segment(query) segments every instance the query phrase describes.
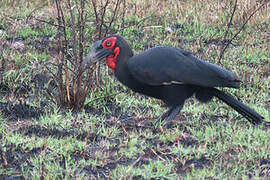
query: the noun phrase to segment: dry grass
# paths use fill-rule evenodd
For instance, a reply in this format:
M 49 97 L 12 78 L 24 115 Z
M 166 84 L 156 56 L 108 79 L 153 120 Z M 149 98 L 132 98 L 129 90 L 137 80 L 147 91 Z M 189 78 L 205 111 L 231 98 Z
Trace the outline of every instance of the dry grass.
M 39 92 L 33 84 L 33 76 L 44 71 L 44 64 L 55 60 L 55 41 L 57 34 L 53 26 L 27 16 L 34 10 L 33 16 L 38 19 L 52 20 L 55 12 L 50 1 L 11 1 L 5 0 L 0 2 L 0 49 L 1 71 L 0 102 L 2 110 L 0 118 L 0 178 L 81 179 L 133 179 L 203 179 L 269 179 L 270 163 L 269 128 L 261 126 L 253 126 L 229 107 L 215 100 L 206 105 L 194 100 L 188 100 L 171 130 L 161 126 L 156 128 L 147 126 L 165 110 L 160 101 L 132 93 L 113 78 L 112 72 L 100 74 L 103 82 L 88 95 L 88 105 L 82 113 L 73 114 L 69 111 L 63 111 L 48 99 L 44 92 Z M 217 63 L 229 16 L 233 6 L 230 1 L 206 0 L 190 0 L 186 1 L 172 0 L 126 0 L 125 27 L 114 26 L 115 32 L 125 37 L 136 53 L 157 45 L 169 45 L 188 49 L 204 59 Z M 270 38 L 269 3 L 252 18 L 245 28 L 227 49 L 220 65 L 234 71 L 243 82 L 240 90 L 227 90 L 264 116 L 268 121 L 270 116 L 270 63 L 269 58 Z M 247 0 L 238 0 L 238 5 L 228 39 L 235 33 L 254 9 L 257 1 Z M 24 113 L 21 107 L 26 107 L 24 101 L 28 105 L 42 108 L 45 112 L 39 118 L 33 117 L 10 119 L 19 112 Z M 88 33 L 92 36 L 96 35 L 92 27 L 95 21 L 90 2 L 89 5 Z M 25 94 L 15 92 L 24 83 L 31 88 Z M 16 49 L 13 44 L 19 41 L 24 44 L 24 50 Z M 18 93 L 23 100 L 18 109 L 13 108 L 19 104 Z M 15 114 L 6 116 L 5 111 Z M 53 90 L 53 85 L 48 84 L 49 89 Z M 4 85 L 8 86 L 9 90 L 3 89 Z M 5 104 L 9 105 L 6 109 L 2 108 Z M 107 72 L 103 67 L 100 72 Z M 46 85 L 40 88 L 45 90 Z
M 172 22 L 176 22 L 180 19 L 188 22 L 197 21 L 203 24 L 215 24 L 220 22 L 219 20 L 224 17 L 233 6 L 234 1 L 228 0 L 219 1 L 217 0 L 192 0 L 188 1 L 168 0 L 153 0 L 141 1 L 130 0 L 128 3 L 127 14 L 131 15 L 135 14 L 142 18 L 152 15 L 166 19 L 168 19 Z M 237 22 L 241 22 L 246 19 L 246 17 L 261 3 L 251 0 L 238 0 L 238 4 L 236 12 Z M 269 3 L 255 15 L 249 23 L 252 25 L 256 24 L 256 22 L 267 22 L 270 17 L 270 5 Z

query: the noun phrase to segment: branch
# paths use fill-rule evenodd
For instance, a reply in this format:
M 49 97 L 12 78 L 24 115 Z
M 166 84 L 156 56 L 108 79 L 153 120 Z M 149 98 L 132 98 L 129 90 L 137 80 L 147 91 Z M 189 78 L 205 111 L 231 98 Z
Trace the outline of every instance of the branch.
M 122 18 L 122 22 L 120 27 L 123 28 L 125 23 L 125 19 L 126 9 L 126 0 L 123 0 L 123 11 Z
M 101 22 L 99 28 L 99 39 L 101 39 L 102 26 L 104 25 L 104 21 L 107 7 L 109 4 L 109 0 L 107 0 L 103 8 L 103 12 L 101 18 Z
M 115 6 L 115 8 L 113 12 L 113 15 L 110 22 L 108 28 L 107 26 L 105 35 L 107 35 L 109 28 L 111 28 L 112 24 L 113 23 L 116 16 L 117 13 L 118 15 L 118 10 L 117 12 L 120 2 L 120 0 L 117 0 L 117 2 Z
M 75 24 L 75 20 L 73 12 L 73 8 L 75 8 L 71 6 L 71 4 L 70 0 L 67 0 L 69 8 L 68 7 L 71 16 L 72 34 L 73 43 L 72 47 L 73 53 L 73 62 L 76 62 L 77 57 L 77 53 L 76 49 L 77 47 L 76 38 L 76 34 L 75 30 L 76 32 Z
M 267 4 L 269 2 L 265 1 L 267 2 L 261 4 L 258 8 L 254 10 L 246 20 L 242 26 L 240 28 L 235 34 L 227 43 L 225 47 L 224 47 L 222 51 L 225 52 L 225 51 L 228 47 L 230 43 L 231 45 L 232 40 L 234 40 L 240 33 L 244 28 L 245 26 L 252 17 L 253 16 L 254 16 L 256 12 L 260 10 L 263 6 Z M 220 60 L 222 58 L 221 56 Z M 224 54 L 223 52 L 222 54 Z
M 43 6 L 38 7 L 31 11 L 29 15 L 28 15 L 26 19 L 26 23 L 28 23 L 30 17 L 34 17 L 31 15 L 38 10 L 44 7 L 46 5 L 41 5 Z
M 96 20 L 96 24 L 97 22 L 98 24 L 99 18 L 97 11 L 96 0 L 92 0 L 91 2 L 92 2 L 93 7 Z
M 232 24 L 232 20 L 234 16 L 236 10 L 237 4 L 237 0 L 235 0 L 235 2 L 233 10 L 228 24 L 227 23 L 227 27 L 224 37 L 223 41 L 225 44 L 229 30 Z M 224 54 L 225 50 L 223 47 L 223 45 L 220 53 L 219 61 L 218 59 L 219 62 L 219 64 Z
M 63 28 L 65 27 L 59 24 L 55 24 L 51 22 L 40 19 L 35 17 L 31 15 L 32 16 L 27 17 L 30 18 L 32 18 L 40 22 L 41 22 L 57 27 Z

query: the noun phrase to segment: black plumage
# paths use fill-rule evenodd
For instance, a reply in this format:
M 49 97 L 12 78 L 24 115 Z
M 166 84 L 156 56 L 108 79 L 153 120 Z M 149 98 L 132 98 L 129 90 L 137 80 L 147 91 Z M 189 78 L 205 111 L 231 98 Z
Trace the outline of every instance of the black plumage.
M 161 119 L 165 119 L 167 122 L 175 118 L 182 108 L 186 100 L 194 94 L 197 99 L 202 102 L 208 102 L 215 96 L 230 106 L 245 117 L 251 122 L 255 124 L 263 122 L 263 117 L 253 110 L 236 99 L 231 95 L 217 89 L 214 87 L 219 87 L 240 88 L 240 82 L 234 74 L 224 68 L 200 59 L 194 56 L 189 52 L 178 48 L 163 46 L 155 47 L 134 56 L 132 50 L 126 41 L 120 36 L 116 35 L 112 35 L 102 40 L 96 42 L 93 46 L 90 53 L 84 61 L 83 65 L 90 61 L 93 62 L 106 58 L 107 65 L 115 71 L 115 75 L 119 81 L 134 91 L 142 94 L 162 100 L 170 107 L 168 111 L 164 113 Z

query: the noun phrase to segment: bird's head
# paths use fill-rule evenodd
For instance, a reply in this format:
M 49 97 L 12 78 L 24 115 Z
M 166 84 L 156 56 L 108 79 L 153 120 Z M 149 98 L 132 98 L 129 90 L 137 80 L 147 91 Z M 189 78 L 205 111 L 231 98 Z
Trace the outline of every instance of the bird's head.
M 126 41 L 120 36 L 118 35 L 112 35 L 100 40 L 95 42 L 92 47 L 89 54 L 86 57 L 82 63 L 82 66 L 85 67 L 86 65 L 90 63 L 94 63 L 100 61 L 104 59 L 106 59 L 106 63 L 108 67 L 114 70 L 116 69 L 117 60 L 119 56 L 120 52 L 120 50 L 124 50 L 127 48 L 131 49 L 130 48 Z

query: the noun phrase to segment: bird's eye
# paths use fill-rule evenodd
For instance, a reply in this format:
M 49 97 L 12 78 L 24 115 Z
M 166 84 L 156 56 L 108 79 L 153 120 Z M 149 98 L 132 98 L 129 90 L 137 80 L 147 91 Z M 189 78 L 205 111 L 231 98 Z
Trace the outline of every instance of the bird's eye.
M 107 47 L 110 47 L 112 43 L 109 41 L 107 41 L 106 44 Z
M 104 39 L 102 42 L 102 48 L 108 49 L 112 49 L 115 48 L 116 42 L 117 41 L 116 37 L 111 37 Z

